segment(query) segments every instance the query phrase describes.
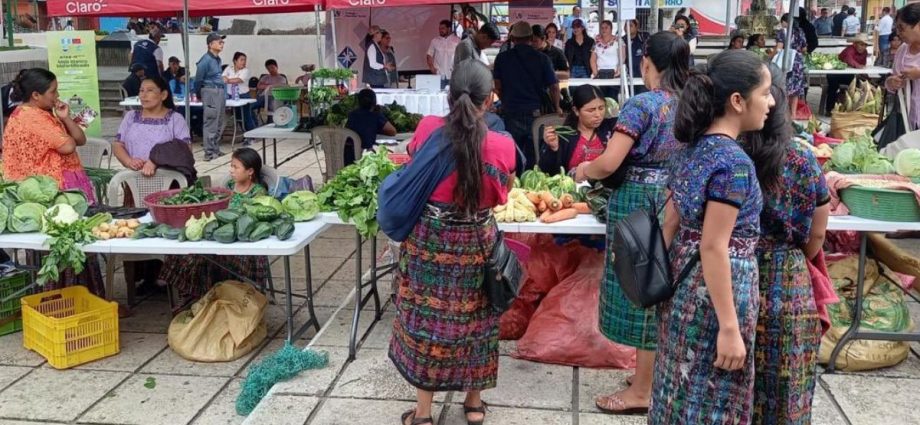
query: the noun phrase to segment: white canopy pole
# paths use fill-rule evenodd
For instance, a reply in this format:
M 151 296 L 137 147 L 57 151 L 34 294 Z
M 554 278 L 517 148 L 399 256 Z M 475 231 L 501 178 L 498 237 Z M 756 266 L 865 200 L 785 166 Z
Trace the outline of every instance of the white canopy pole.
M 329 21 L 330 21 L 333 53 L 333 68 L 338 68 L 337 53 L 338 52 L 336 38 L 336 34 L 335 19 L 334 10 L 330 10 L 331 15 Z
M 782 71 L 785 76 L 791 68 L 791 52 L 793 51 L 792 47 L 793 27 L 797 13 L 796 0 L 790 0 L 789 3 L 788 22 L 786 34 L 786 42 L 784 47 Z
M 315 17 L 316 36 L 317 50 L 319 55 L 318 62 L 318 68 L 322 68 L 325 56 L 325 48 L 324 44 L 321 39 L 320 24 L 321 17 L 320 12 L 320 6 L 318 2 L 314 7 Z
M 182 36 L 184 47 L 184 55 L 186 67 L 185 86 L 185 119 L 187 123 L 191 124 L 190 115 L 190 110 L 191 96 L 190 87 L 191 73 L 189 36 L 188 32 L 189 16 L 189 0 L 183 0 L 183 16 L 184 20 L 183 25 Z

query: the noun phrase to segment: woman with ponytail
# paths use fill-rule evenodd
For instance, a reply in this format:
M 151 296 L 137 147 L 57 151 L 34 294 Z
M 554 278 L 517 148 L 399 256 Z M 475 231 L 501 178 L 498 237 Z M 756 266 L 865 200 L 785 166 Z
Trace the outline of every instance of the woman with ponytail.
M 808 263 L 821 252 L 829 211 L 829 192 L 820 166 L 811 151 L 799 143 L 792 142 L 792 131 L 785 102 L 779 101 L 772 109 L 762 130 L 744 135 L 743 147 L 754 163 L 764 198 L 763 210 L 760 215 L 761 236 L 758 246 L 760 310 L 754 347 L 755 371 L 753 423 L 758 424 L 810 424 L 813 394 L 816 382 L 816 360 L 822 334 Z M 775 99 L 783 99 L 785 95 L 783 76 L 779 68 L 771 64 L 770 70 L 773 77 L 772 94 Z
M 603 153 L 595 160 L 578 165 L 575 177 L 577 181 L 606 179 L 613 175 L 614 190 L 609 199 L 607 223 L 607 242 L 612 241 L 616 223 L 638 209 L 648 208 L 651 200 L 662 201 L 671 160 L 681 151 L 682 145 L 674 138 L 672 124 L 679 94 L 688 75 L 689 46 L 685 40 L 673 32 L 659 32 L 648 39 L 642 61 L 642 77 L 646 86 L 650 91 L 631 98 L 623 106 L 613 133 Z M 627 414 L 644 412 L 648 410 L 655 348 L 658 342 L 654 309 L 643 309 L 632 304 L 622 291 L 613 266 L 612 252 L 608 247 L 605 276 L 600 288 L 599 327 L 602 333 L 613 342 L 637 348 L 637 373 L 627 381 L 631 387 L 611 395 L 600 396 L 595 399 L 597 407 L 608 414 Z
M 668 185 L 672 197 L 665 210 L 664 236 L 670 247 L 671 269 L 674 277 L 683 276 L 675 285 L 676 291 L 671 299 L 659 305 L 658 349 L 656 357 L 649 424 L 750 424 L 752 416 L 754 380 L 754 359 L 753 346 L 759 303 L 757 258 L 755 252 L 758 242 L 762 196 L 754 165 L 736 140 L 742 133 L 761 129 L 774 102 L 769 71 L 757 55 L 749 51 L 728 50 L 709 60 L 708 70 L 693 73 L 686 84 L 677 109 L 674 132 L 677 139 L 688 146 L 676 163 Z
M 485 406 L 480 397 L 480 391 L 495 387 L 497 380 L 499 316 L 491 307 L 482 288 L 483 266 L 490 256 L 498 233 L 491 209 L 507 202 L 507 193 L 513 183 L 515 166 L 515 145 L 512 139 L 488 130 L 484 119 L 487 101 L 492 91 L 492 74 L 484 64 L 474 59 L 461 62 L 454 70 L 450 83 L 449 101 L 450 111 L 440 132 L 416 133 L 416 140 L 425 143 L 437 143 L 439 138 L 449 145 L 457 169 L 440 183 L 428 200 L 428 206 L 412 232 L 402 244 L 397 275 L 396 319 L 389 347 L 389 357 L 403 377 L 417 389 L 417 405 L 402 415 L 402 424 L 423 425 L 432 424 L 432 398 L 436 391 L 465 391 L 464 411 L 468 424 L 481 424 L 485 416 Z

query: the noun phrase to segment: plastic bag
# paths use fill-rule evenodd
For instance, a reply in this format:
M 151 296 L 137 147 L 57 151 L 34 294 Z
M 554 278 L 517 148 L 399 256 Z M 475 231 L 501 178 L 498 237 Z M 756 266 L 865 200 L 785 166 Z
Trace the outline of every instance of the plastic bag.
M 511 355 L 516 358 L 546 363 L 595 368 L 635 368 L 635 349 L 614 343 L 601 334 L 598 328 L 599 287 L 604 271 L 604 253 L 577 245 L 570 247 L 571 258 L 578 258 L 576 271 L 567 277 L 548 294 L 532 317 L 527 331 L 517 344 L 517 351 Z
M 879 116 L 876 114 L 870 114 L 859 112 L 833 112 L 831 122 L 831 129 L 829 136 L 836 138 L 845 140 L 855 136 L 859 136 L 872 131 L 878 126 Z
M 911 329 L 913 325 L 902 292 L 896 285 L 892 272 L 874 261 L 866 262 L 863 307 L 863 316 L 860 324 L 862 329 L 879 331 L 900 332 Z M 852 316 L 853 300 L 855 296 L 858 258 L 853 256 L 829 265 L 828 269 L 838 295 L 845 301 L 827 306 L 832 326 L 830 330 L 822 337 L 819 353 L 819 364 L 829 364 L 831 354 L 837 343 L 850 326 Z M 837 369 L 845 371 L 859 371 L 894 366 L 908 357 L 909 345 L 905 342 L 891 341 L 853 340 L 840 352 L 836 361 Z
M 525 270 L 524 279 L 519 293 L 509 310 L 504 313 L 500 320 L 500 340 L 512 340 L 520 338 L 526 331 L 532 315 L 541 301 L 551 289 L 557 285 L 563 278 L 573 273 L 578 263 L 569 260 L 571 251 L 568 247 L 555 244 L 552 236 L 544 234 L 507 234 L 506 237 L 525 243 L 531 247 L 531 253 L 528 260 L 524 265 Z
M 216 285 L 189 309 L 178 314 L 171 322 L 168 331 L 168 342 L 170 347 L 183 358 L 194 361 L 207 362 L 223 362 L 237 359 L 253 350 L 266 338 L 267 330 L 263 319 L 267 301 L 266 297 L 250 285 L 235 281 L 225 281 Z

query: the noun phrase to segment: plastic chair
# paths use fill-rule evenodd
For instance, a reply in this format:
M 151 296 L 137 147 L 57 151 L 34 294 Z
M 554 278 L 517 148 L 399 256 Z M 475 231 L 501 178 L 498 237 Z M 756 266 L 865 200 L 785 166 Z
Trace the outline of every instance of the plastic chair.
M 325 157 L 326 170 L 323 173 L 324 182 L 327 182 L 335 176 L 339 170 L 345 167 L 344 158 L 347 140 L 352 139 L 356 162 L 362 157 L 361 140 L 360 136 L 352 130 L 340 127 L 326 126 L 313 127 L 311 131 L 315 151 L 317 144 L 322 144 Z
M 105 154 L 112 152 L 111 144 L 107 141 L 103 139 L 88 137 L 85 145 L 76 147 L 76 149 L 84 168 L 102 168 L 102 164 Z M 110 154 L 107 168 L 111 168 L 111 156 Z
M 135 207 L 141 208 L 146 206 L 143 200 L 147 196 L 153 193 L 170 189 L 176 182 L 180 188 L 187 186 L 187 180 L 183 174 L 172 170 L 158 169 L 153 177 L 145 177 L 140 172 L 128 170 L 117 173 L 110 182 L 108 188 L 108 200 L 111 206 L 119 206 L 117 202 L 119 193 L 123 185 L 127 185 L 130 190 Z M 161 255 L 131 255 L 114 254 L 106 256 L 106 272 L 105 283 L 106 297 L 111 298 L 114 293 L 114 281 L 115 263 L 124 262 L 125 278 L 127 289 L 127 298 L 129 306 L 134 305 L 135 285 L 134 266 L 127 263 L 142 261 L 155 260 L 163 260 Z M 124 205 L 123 201 L 120 205 Z
M 535 119 L 532 126 L 532 136 L 535 152 L 534 161 L 535 159 L 535 164 L 528 164 L 529 167 L 536 166 L 539 164 L 540 149 L 540 144 L 543 139 L 542 137 L 544 126 L 560 126 L 564 124 L 564 118 L 556 114 L 547 114 Z
M 127 92 L 123 86 L 119 86 L 120 95 L 122 101 L 126 100 L 129 96 L 128 96 Z M 133 109 L 129 106 L 125 106 L 124 109 L 125 113 Z
M 268 186 L 269 196 L 277 197 L 279 186 L 280 177 L 278 173 L 274 168 L 267 166 L 262 166 L 261 171 L 261 176 L 263 180 Z M 229 174 L 224 174 L 215 181 L 214 187 L 226 187 L 231 178 Z

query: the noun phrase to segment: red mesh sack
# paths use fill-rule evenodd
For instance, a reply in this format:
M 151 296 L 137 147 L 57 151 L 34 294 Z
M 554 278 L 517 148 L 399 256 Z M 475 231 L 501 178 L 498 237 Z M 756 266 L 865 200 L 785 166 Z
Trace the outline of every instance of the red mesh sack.
M 549 292 L 533 315 L 526 332 L 517 344 L 517 351 L 511 355 L 516 358 L 545 363 L 594 368 L 616 368 L 623 369 L 635 367 L 635 349 L 611 342 L 599 332 L 598 325 L 599 285 L 604 273 L 604 253 L 579 246 L 570 248 L 570 258 L 576 259 L 577 269 Z

